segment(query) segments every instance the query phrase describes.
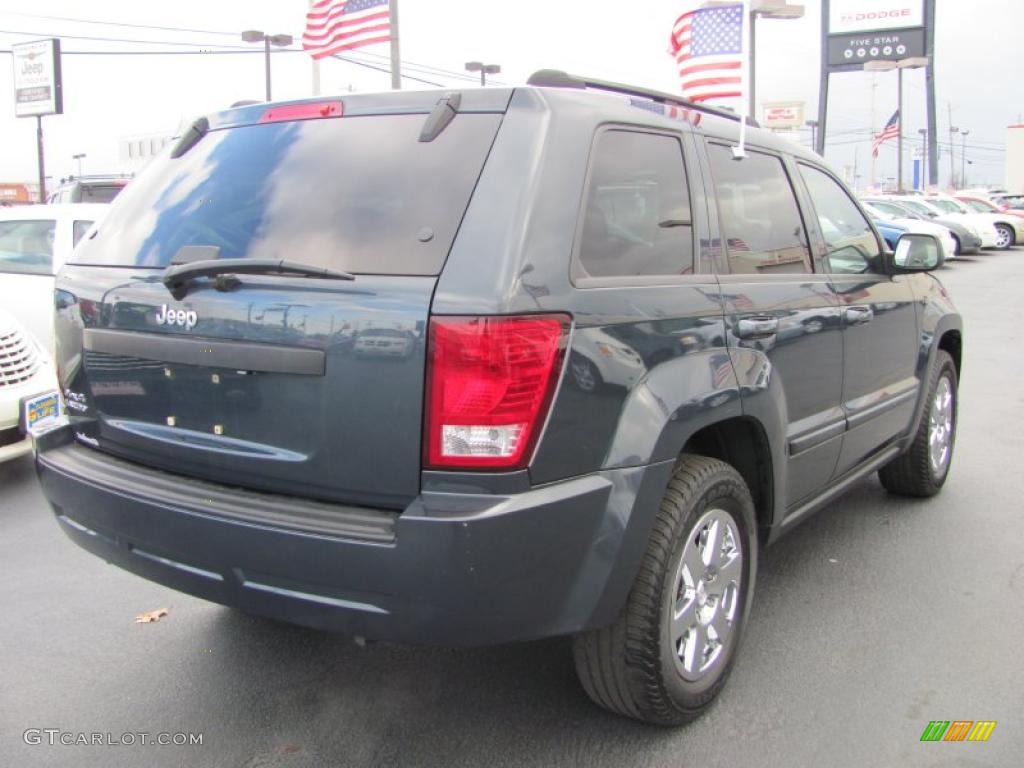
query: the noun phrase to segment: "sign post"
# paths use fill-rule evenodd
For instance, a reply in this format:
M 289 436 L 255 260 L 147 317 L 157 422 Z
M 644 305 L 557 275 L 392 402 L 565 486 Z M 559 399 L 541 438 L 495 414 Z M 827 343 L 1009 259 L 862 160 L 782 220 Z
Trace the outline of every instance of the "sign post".
M 925 57 L 929 59 L 926 71 L 929 127 L 928 136 L 930 155 L 935 153 L 934 135 L 935 114 L 934 93 L 934 34 L 935 0 L 822 0 L 822 43 L 817 150 L 822 155 L 825 148 L 829 76 L 833 73 L 864 70 L 864 65 L 879 62 L 898 62 Z
M 39 202 L 44 203 L 46 199 L 42 115 L 63 114 L 63 102 L 60 45 L 59 39 L 55 38 L 12 45 L 14 76 L 15 116 L 20 117 L 34 116 L 37 121 L 37 144 L 39 184 Z

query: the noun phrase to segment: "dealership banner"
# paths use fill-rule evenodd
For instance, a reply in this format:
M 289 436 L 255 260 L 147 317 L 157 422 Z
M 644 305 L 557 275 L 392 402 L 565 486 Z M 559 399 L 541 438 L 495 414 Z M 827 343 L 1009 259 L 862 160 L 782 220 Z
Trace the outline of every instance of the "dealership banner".
M 924 26 L 924 0 L 832 0 L 830 4 L 829 25 L 829 35 L 873 31 L 880 31 L 911 28 Z
M 63 113 L 61 68 L 60 61 L 60 39 L 48 39 L 12 45 L 14 76 L 15 115 L 20 117 Z
M 830 35 L 828 41 L 828 62 L 829 66 L 864 63 L 870 61 L 896 61 L 907 58 L 924 56 L 926 46 L 924 29 L 909 29 L 889 32 Z
M 789 130 L 803 126 L 805 121 L 805 102 L 780 102 L 766 103 L 762 105 L 763 112 L 762 126 L 774 130 Z

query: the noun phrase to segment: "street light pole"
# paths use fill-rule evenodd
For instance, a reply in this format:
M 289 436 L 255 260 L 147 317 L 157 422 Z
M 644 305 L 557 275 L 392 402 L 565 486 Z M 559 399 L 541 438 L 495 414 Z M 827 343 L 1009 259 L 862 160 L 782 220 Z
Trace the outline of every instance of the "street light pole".
M 790 5 L 784 0 L 752 0 L 748 20 L 750 26 L 749 47 L 749 108 L 748 115 L 756 120 L 756 20 L 759 15 L 769 19 L 796 19 L 804 17 L 805 8 L 801 5 Z
M 255 30 L 246 30 L 241 33 L 242 40 L 249 43 L 264 42 L 265 64 L 265 85 L 266 101 L 271 101 L 271 62 L 270 58 L 271 50 L 271 45 L 282 47 L 287 46 L 292 44 L 293 40 L 292 36 L 284 34 L 268 35 L 261 31 Z
M 82 175 L 81 165 L 82 159 L 86 157 L 86 153 L 80 153 L 72 155 L 72 159 L 77 161 L 77 175 L 80 179 Z
M 805 125 L 811 128 L 812 136 L 811 147 L 813 151 L 817 152 L 817 136 L 818 120 L 806 120 Z
M 926 190 L 928 185 L 928 178 L 927 174 L 928 166 L 928 132 L 926 128 L 917 130 L 922 137 L 921 170 L 921 184 L 922 190 Z
M 465 67 L 467 71 L 473 72 L 480 71 L 480 83 L 482 87 L 486 85 L 486 74 L 497 74 L 501 72 L 501 65 L 493 64 L 485 64 L 479 61 L 466 62 Z
M 929 59 L 925 57 L 912 57 L 896 61 L 890 60 L 879 60 L 866 62 L 863 66 L 864 71 L 889 71 L 893 69 L 898 69 L 898 107 L 897 112 L 898 120 L 897 143 L 898 154 L 897 190 L 902 193 L 903 185 L 903 78 L 903 69 L 918 68 L 929 65 Z

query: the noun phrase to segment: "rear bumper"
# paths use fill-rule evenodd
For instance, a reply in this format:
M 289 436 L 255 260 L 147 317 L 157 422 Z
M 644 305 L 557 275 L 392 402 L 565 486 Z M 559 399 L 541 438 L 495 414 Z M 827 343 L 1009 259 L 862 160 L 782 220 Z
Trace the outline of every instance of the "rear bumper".
M 47 434 L 38 442 L 37 469 L 41 484 L 63 531 L 80 546 L 116 565 L 151 580 L 206 599 L 294 623 L 367 637 L 419 644 L 455 646 L 478 645 L 574 633 L 611 622 L 621 608 L 639 566 L 654 515 L 672 468 L 671 463 L 601 472 L 509 495 L 449 492 L 421 494 L 403 513 L 361 511 L 375 523 L 347 534 L 316 532 L 278 524 L 265 514 L 260 520 L 240 519 L 226 497 L 234 491 L 219 486 L 219 495 L 180 476 L 175 497 L 155 491 L 177 477 L 136 465 L 132 481 L 125 480 L 124 463 L 72 442 L 69 428 Z M 338 507 L 342 521 L 352 510 Z M 110 473 L 102 470 L 103 461 L 110 461 Z

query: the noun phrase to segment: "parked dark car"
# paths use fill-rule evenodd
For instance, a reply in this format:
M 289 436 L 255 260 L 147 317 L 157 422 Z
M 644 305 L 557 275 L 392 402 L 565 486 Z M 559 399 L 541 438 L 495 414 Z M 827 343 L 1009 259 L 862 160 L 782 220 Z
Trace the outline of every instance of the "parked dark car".
M 570 635 L 582 687 L 602 707 L 657 724 L 678 724 L 703 712 L 727 681 L 749 612 L 760 550 L 873 471 L 893 493 L 930 497 L 947 480 L 953 448 L 962 343 L 961 319 L 937 278 L 938 243 L 931 235 L 904 235 L 890 253 L 852 196 L 819 156 L 751 125 L 744 158 L 734 158 L 741 126 L 734 115 L 655 92 L 543 71 L 527 87 L 373 94 L 236 108 L 198 120 L 168 155 L 154 160 L 114 203 L 108 217 L 60 274 L 60 380 L 73 409 L 69 422 L 37 438 L 39 479 L 62 530 L 81 547 L 143 577 L 248 612 L 373 639 L 458 647 Z M 360 339 L 381 339 L 401 328 L 401 355 L 375 355 Z M 567 361 L 589 358 L 602 378 L 591 383 L 567 373 Z M 601 345 L 621 363 L 600 369 Z

